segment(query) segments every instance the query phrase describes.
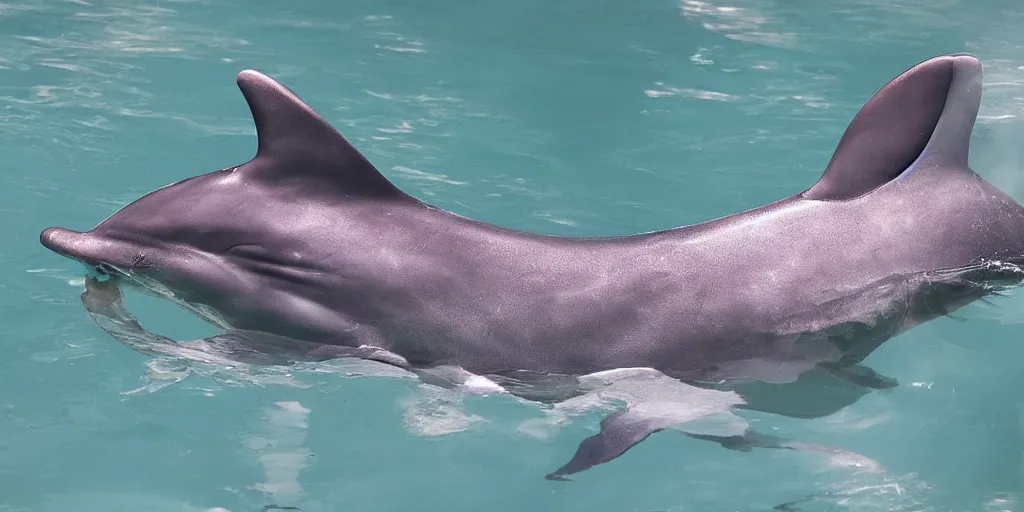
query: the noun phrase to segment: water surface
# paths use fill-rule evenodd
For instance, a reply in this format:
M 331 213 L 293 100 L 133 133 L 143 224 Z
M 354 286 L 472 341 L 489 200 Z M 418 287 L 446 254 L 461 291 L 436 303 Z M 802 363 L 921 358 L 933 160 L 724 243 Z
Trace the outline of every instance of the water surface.
M 546 436 L 519 427 L 541 411 L 510 399 L 446 394 L 404 378 L 352 378 L 334 364 L 302 369 L 205 368 L 175 383 L 131 394 L 151 378 L 175 380 L 178 374 L 119 344 L 99 330 L 79 304 L 82 268 L 42 249 L 37 233 L 51 224 L 85 230 L 149 189 L 246 160 L 256 151 L 253 124 L 233 78 L 242 68 L 257 68 L 288 84 L 341 131 L 397 185 L 419 198 L 469 217 L 524 230 L 577 236 L 614 235 L 669 228 L 748 209 L 799 191 L 816 181 L 853 114 L 876 89 L 907 67 L 939 53 L 970 51 L 986 64 L 985 94 L 970 158 L 979 173 L 1022 201 L 1021 141 L 1024 136 L 1024 8 L 1013 1 L 797 1 L 769 0 L 426 2 L 379 0 L 285 2 L 163 0 L 150 2 L 17 0 L 0 6 L 0 144 L 4 157 L 0 206 L 3 210 L 0 297 L 7 335 L 0 339 L 0 511 L 244 511 L 275 502 L 307 510 L 588 511 L 760 510 L 810 494 L 835 490 L 841 497 L 806 509 L 1019 511 L 1022 486 L 1021 331 L 1024 303 L 1014 295 L 928 324 L 887 343 L 866 362 L 903 384 L 891 393 L 873 393 L 833 416 L 808 421 L 745 413 L 759 430 L 840 447 L 879 463 L 883 471 L 859 471 L 844 460 L 785 451 L 732 452 L 669 432 L 653 436 L 618 460 L 562 484 L 541 478 L 570 458 L 579 441 L 595 432 L 600 415 L 582 417 Z M 132 295 L 129 306 L 153 331 L 184 340 L 206 335 L 211 329 L 168 304 Z

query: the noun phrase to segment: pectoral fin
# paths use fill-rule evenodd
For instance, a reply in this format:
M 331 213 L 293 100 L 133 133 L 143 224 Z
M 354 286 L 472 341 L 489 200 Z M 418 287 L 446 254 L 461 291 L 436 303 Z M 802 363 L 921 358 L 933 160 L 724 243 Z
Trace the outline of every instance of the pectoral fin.
M 656 432 L 663 430 L 668 426 L 662 419 L 645 417 L 633 414 L 628 409 L 608 416 L 602 420 L 600 432 L 586 439 L 580 444 L 571 460 L 560 468 L 545 477 L 549 480 L 570 480 L 565 476 L 581 472 L 595 466 L 615 459 Z

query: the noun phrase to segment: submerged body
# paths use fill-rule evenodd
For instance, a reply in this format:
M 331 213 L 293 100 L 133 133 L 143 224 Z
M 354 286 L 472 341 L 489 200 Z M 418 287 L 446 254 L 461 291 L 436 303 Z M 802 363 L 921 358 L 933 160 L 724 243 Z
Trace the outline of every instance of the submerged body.
M 532 373 L 579 375 L 626 367 L 649 367 L 683 380 L 749 379 L 788 382 L 823 365 L 836 371 L 855 366 L 879 344 L 909 327 L 942 315 L 989 293 L 988 281 L 1020 280 L 1018 274 L 992 262 L 1016 263 L 1024 260 L 1024 208 L 968 168 L 969 139 L 981 98 L 982 68 L 973 56 L 938 57 L 915 66 L 878 91 L 851 122 L 821 179 L 806 191 L 761 208 L 679 229 L 615 238 L 569 238 L 520 232 L 461 217 L 417 200 L 397 189 L 334 129 L 288 89 L 258 72 L 243 71 L 237 81 L 252 111 L 260 144 L 255 158 L 244 164 L 183 180 L 141 197 L 84 234 L 52 227 L 40 235 L 44 246 L 98 269 L 164 290 L 224 327 L 297 340 L 325 347 L 376 347 L 415 368 L 450 364 L 476 374 Z

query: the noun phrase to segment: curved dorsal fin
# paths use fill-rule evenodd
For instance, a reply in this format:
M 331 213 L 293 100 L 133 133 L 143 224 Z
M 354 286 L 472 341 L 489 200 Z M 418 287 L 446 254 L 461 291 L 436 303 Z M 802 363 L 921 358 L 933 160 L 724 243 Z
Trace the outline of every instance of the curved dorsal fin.
M 817 183 L 802 194 L 803 198 L 825 200 L 851 199 L 867 193 L 896 178 L 921 157 L 927 146 L 936 163 L 952 167 L 966 167 L 968 141 L 980 99 L 980 62 L 970 55 L 949 55 L 929 59 L 905 71 L 878 91 L 858 112 L 840 140 L 829 164 Z M 951 118 L 939 122 L 947 109 Z M 973 106 L 975 116 L 966 115 Z
M 371 198 L 411 198 L 396 187 L 336 130 L 288 88 L 260 72 L 249 69 L 238 73 L 237 83 L 251 110 L 257 134 L 258 144 L 257 155 L 239 170 L 247 175 L 266 182 L 287 182 L 290 186 L 309 182 L 317 191 Z

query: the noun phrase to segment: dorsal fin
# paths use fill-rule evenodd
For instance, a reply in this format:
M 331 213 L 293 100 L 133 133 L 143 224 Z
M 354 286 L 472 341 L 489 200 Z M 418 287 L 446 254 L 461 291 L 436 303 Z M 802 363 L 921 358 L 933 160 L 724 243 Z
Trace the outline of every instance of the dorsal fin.
M 967 168 L 967 148 L 980 101 L 981 65 L 977 58 L 967 55 L 949 55 L 929 59 L 905 71 L 878 91 L 857 114 L 840 140 L 829 164 L 817 183 L 802 194 L 806 199 L 837 200 L 851 199 L 867 193 L 898 177 L 921 157 L 927 156 L 931 162 L 951 167 Z
M 263 181 L 295 184 L 307 181 L 319 191 L 372 198 L 411 198 L 396 187 L 336 130 L 291 90 L 264 74 L 251 69 L 240 72 L 237 77 L 237 83 L 251 110 L 257 134 L 258 146 L 256 157 L 239 169 L 247 175 Z

